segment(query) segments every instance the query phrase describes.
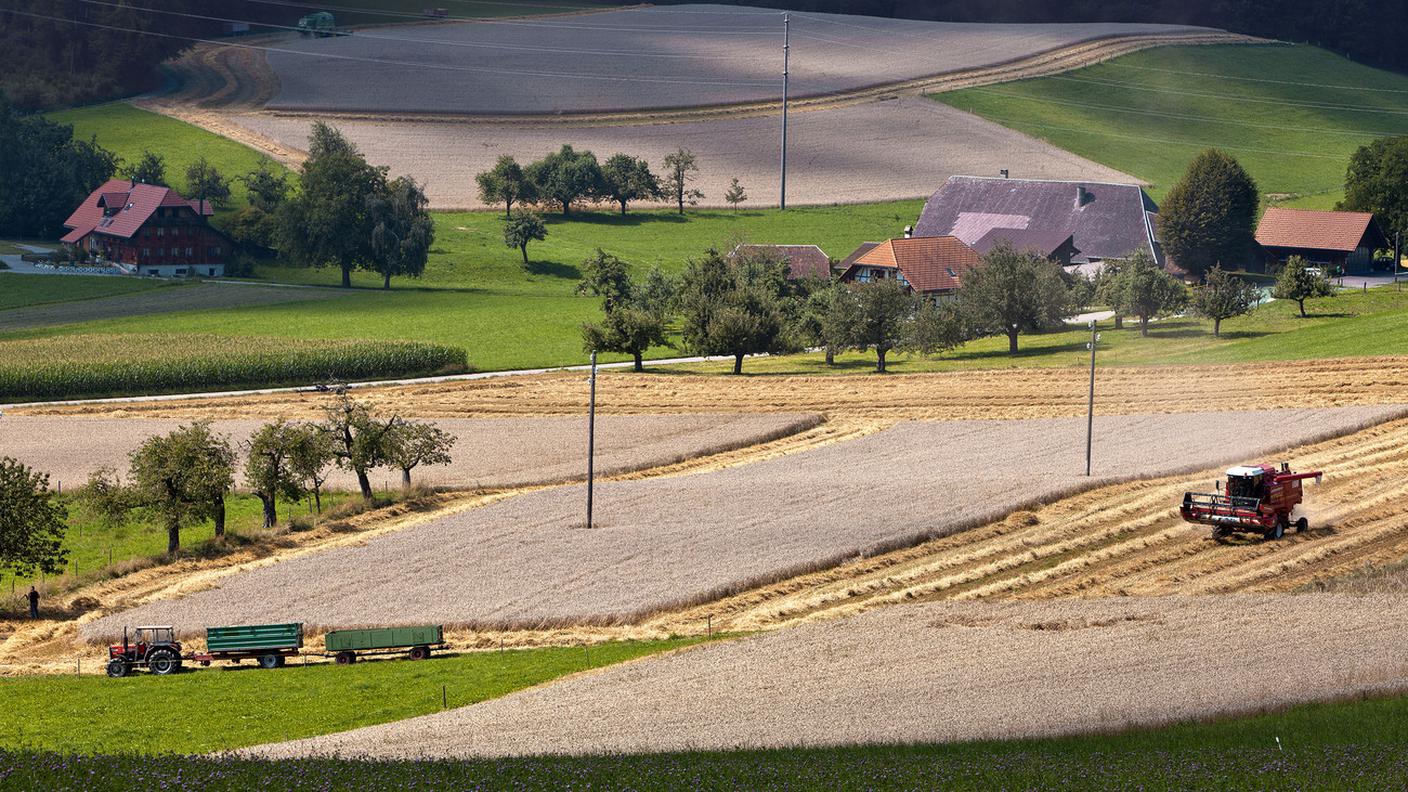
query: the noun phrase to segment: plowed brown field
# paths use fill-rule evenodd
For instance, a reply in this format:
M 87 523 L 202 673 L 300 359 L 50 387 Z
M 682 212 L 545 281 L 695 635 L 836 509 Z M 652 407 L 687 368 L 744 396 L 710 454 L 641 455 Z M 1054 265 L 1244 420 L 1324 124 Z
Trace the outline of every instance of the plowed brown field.
M 604 414 L 664 414 L 709 412 L 821 412 L 833 415 L 888 419 L 1004 419 L 1084 415 L 1088 374 L 1079 368 L 1017 368 L 903 375 L 747 376 L 640 375 L 608 372 L 599 375 L 598 408 Z M 1103 368 L 1098 373 L 1096 407 L 1100 415 L 1341 406 L 1394 403 L 1408 399 L 1408 357 L 1365 358 L 1188 366 Z M 581 373 L 549 374 L 358 390 L 358 396 L 407 416 L 440 417 L 514 415 L 580 415 L 586 407 Z M 85 414 L 127 417 L 223 418 L 316 416 L 324 398 L 312 393 L 281 393 L 258 396 L 66 406 L 45 405 L 13 410 L 17 414 Z

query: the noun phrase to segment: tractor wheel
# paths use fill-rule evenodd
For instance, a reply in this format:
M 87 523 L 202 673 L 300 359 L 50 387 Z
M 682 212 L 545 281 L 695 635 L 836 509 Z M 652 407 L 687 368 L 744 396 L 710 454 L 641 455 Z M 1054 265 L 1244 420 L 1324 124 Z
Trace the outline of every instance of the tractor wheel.
M 356 662 L 356 656 L 354 652 L 348 651 L 338 653 L 335 657 L 335 663 L 341 665 L 349 665 Z
M 279 665 L 279 656 L 274 654 L 267 654 L 258 656 L 258 663 L 261 668 L 266 669 L 276 669 Z
M 1278 540 L 1283 539 L 1287 525 L 1286 518 L 1278 518 L 1271 531 L 1267 534 L 1267 538 L 1273 540 Z
M 1305 532 L 1308 528 L 1308 521 L 1306 517 L 1301 517 L 1296 521 L 1295 526 L 1296 532 L 1299 533 Z
M 130 669 L 129 665 L 125 660 L 118 658 L 114 658 L 107 663 L 106 671 L 108 676 L 112 678 L 122 678 L 127 676 Z
M 422 660 L 427 659 L 430 655 L 430 649 L 426 646 L 415 646 L 410 649 L 409 654 L 409 658 L 412 660 Z
M 147 661 L 148 669 L 155 675 L 171 675 L 180 669 L 179 659 L 175 652 L 169 649 L 158 648 L 147 655 Z

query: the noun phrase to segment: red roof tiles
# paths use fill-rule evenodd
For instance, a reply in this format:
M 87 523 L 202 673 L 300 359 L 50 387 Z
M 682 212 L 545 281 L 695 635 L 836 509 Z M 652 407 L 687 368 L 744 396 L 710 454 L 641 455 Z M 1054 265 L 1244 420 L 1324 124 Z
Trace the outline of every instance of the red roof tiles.
M 831 273 L 830 257 L 816 245 L 762 245 L 747 244 L 737 246 L 729 256 L 733 258 L 773 254 L 789 264 L 789 279 L 811 278 L 830 279 Z
M 213 215 L 214 211 L 208 202 L 185 199 L 167 187 L 134 183 L 125 179 L 111 179 L 92 192 L 64 223 L 65 227 L 72 230 L 62 238 L 63 242 L 73 243 L 93 232 L 116 237 L 129 238 L 141 228 L 159 207 L 186 207 L 203 216 Z
M 1255 236 L 1257 242 L 1265 247 L 1296 248 L 1331 251 L 1354 252 L 1373 228 L 1374 218 L 1370 212 L 1343 212 L 1269 207 L 1258 225 Z
M 962 275 L 982 263 L 981 257 L 970 247 L 954 236 L 895 238 L 881 243 L 857 258 L 848 271 L 864 266 L 898 268 L 913 289 L 921 293 L 949 291 L 959 288 Z

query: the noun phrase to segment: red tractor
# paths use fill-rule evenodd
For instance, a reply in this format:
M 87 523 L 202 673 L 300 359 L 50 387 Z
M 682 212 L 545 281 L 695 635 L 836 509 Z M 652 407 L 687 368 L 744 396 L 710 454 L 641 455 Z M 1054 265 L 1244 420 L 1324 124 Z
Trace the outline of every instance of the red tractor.
M 1302 481 L 1314 478 L 1318 484 L 1322 477 L 1322 470 L 1295 474 L 1284 461 L 1279 469 L 1273 465 L 1245 465 L 1228 469 L 1226 486 L 1217 485 L 1220 494 L 1185 493 L 1179 513 L 1185 521 L 1213 526 L 1213 537 L 1221 541 L 1234 533 L 1258 533 L 1269 539 L 1281 539 L 1292 524 L 1291 514 L 1302 501 Z M 1303 515 L 1293 523 L 1297 531 L 1304 531 L 1309 524 Z
M 152 674 L 167 675 L 178 672 L 182 665 L 182 645 L 175 640 L 173 626 L 140 626 L 135 628 L 135 642 L 129 642 L 127 628 L 123 633 L 123 643 L 109 646 L 108 676 L 116 678 L 126 677 L 134 668 L 146 667 Z

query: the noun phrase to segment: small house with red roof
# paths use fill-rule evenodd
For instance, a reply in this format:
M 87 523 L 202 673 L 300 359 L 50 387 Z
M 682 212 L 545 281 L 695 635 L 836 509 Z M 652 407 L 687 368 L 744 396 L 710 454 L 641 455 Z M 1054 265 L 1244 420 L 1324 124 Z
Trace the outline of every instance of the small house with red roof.
M 950 297 L 960 288 L 963 275 L 981 265 L 983 260 L 974 249 L 955 236 L 895 238 L 876 244 L 858 255 L 848 258 L 849 264 L 841 276 L 842 282 L 865 283 L 894 279 L 923 296 L 938 300 Z
M 831 258 L 817 245 L 778 245 L 740 244 L 729 254 L 730 261 L 762 258 L 782 261 L 788 265 L 788 280 L 812 279 L 829 280 L 832 276 Z
M 1314 210 L 1268 207 L 1258 225 L 1254 238 L 1268 261 L 1283 264 L 1292 256 L 1300 256 L 1308 262 L 1329 270 L 1339 269 L 1343 272 L 1369 270 L 1373 265 L 1375 251 L 1393 247 L 1371 213 Z
M 228 237 L 210 225 L 208 219 L 215 212 L 208 201 L 186 199 L 168 187 L 134 182 L 124 179 L 111 179 L 90 194 L 64 223 L 69 231 L 60 241 L 83 250 L 96 259 L 133 274 L 173 277 L 190 276 L 217 277 L 222 275 L 233 245 Z

